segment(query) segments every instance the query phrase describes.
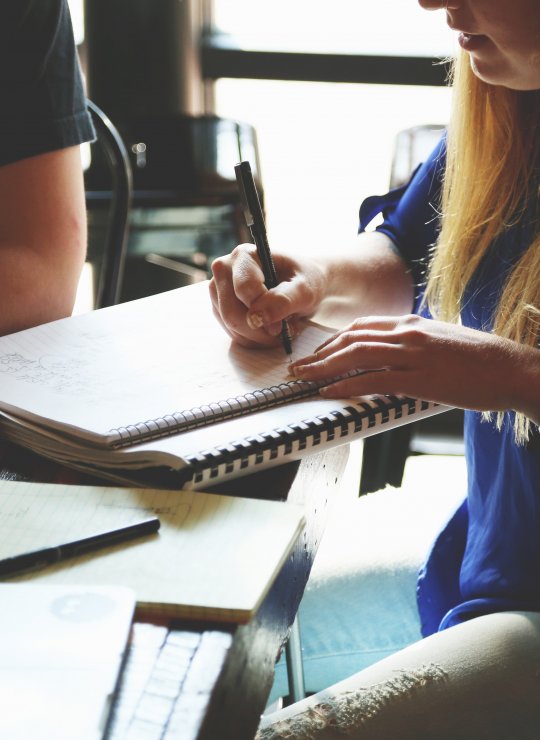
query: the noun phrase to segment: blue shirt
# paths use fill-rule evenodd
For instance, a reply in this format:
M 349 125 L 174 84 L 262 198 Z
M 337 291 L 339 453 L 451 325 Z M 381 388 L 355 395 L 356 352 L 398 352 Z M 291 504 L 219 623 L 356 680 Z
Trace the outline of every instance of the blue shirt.
M 511 413 L 506 413 L 502 430 L 497 430 L 494 422 L 485 422 L 477 411 L 465 411 L 464 437 L 468 476 L 467 497 L 436 539 L 419 574 L 417 594 L 423 635 L 427 635 L 477 615 L 504 610 L 540 610 L 540 435 L 537 428 L 526 446 L 515 444 Z M 418 310 L 423 291 L 425 271 L 431 246 L 435 244 L 439 227 L 440 186 L 445 160 L 445 143 L 443 139 L 426 162 L 418 168 L 407 185 L 384 196 L 368 198 L 360 208 L 360 228 L 361 232 L 377 213 L 383 212 L 384 223 L 376 228 L 390 237 L 412 270 L 415 286 L 415 305 Z M 532 203 L 519 222 L 500 235 L 491 246 L 465 291 L 461 319 L 464 326 L 487 331 L 491 331 L 497 303 L 509 271 L 530 244 L 537 229 L 537 216 Z

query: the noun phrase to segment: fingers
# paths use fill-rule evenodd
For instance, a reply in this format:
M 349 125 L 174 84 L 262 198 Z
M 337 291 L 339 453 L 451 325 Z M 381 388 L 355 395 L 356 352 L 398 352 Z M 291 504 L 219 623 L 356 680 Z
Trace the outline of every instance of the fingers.
M 320 392 L 322 396 L 329 398 L 383 394 L 412 396 L 449 405 L 480 410 L 499 410 L 505 392 L 497 384 L 497 378 L 509 375 L 499 369 L 500 352 L 495 351 L 500 340 L 489 334 L 455 325 L 413 316 L 372 318 L 355 321 L 344 331 L 330 338 L 313 355 L 296 361 L 290 368 L 292 374 L 302 379 L 329 382 Z M 354 371 L 368 371 L 355 376 Z M 508 402 L 502 402 L 508 408 Z
M 290 294 L 290 283 L 280 283 L 277 287 L 266 291 L 258 296 L 252 303 L 249 308 L 246 318 L 249 325 L 253 328 L 259 328 L 264 327 L 271 332 L 276 325 L 280 325 L 281 321 L 290 317 L 294 310 Z
M 407 369 L 418 363 L 419 356 L 424 350 L 426 341 L 422 337 L 422 329 L 417 325 L 424 320 L 414 316 L 393 317 L 369 317 L 357 319 L 344 329 L 330 337 L 317 348 L 313 354 L 298 360 L 291 365 L 291 373 L 306 379 L 325 379 L 357 369 L 367 370 L 386 369 Z
M 255 348 L 263 346 L 262 342 L 247 337 L 242 333 L 236 331 L 223 320 L 220 312 L 216 309 L 212 295 L 213 291 L 212 288 L 212 284 L 210 284 L 210 291 L 212 299 L 213 309 L 213 313 L 226 332 L 234 341 L 243 346 L 249 348 Z
M 394 317 L 369 320 L 370 328 L 357 329 L 358 326 L 367 327 L 367 321 L 357 320 L 347 328 L 329 338 L 317 348 L 313 354 L 298 360 L 291 365 L 291 372 L 307 378 L 323 378 L 356 369 L 372 370 L 390 367 L 402 366 L 410 348 L 405 351 L 400 333 L 395 331 L 398 320 Z
M 216 316 L 229 334 L 236 340 L 247 346 L 253 343 L 268 346 L 278 343 L 283 320 L 288 320 L 292 336 L 299 332 L 301 324 L 300 319 L 313 312 L 320 300 L 323 290 L 323 273 L 313 264 L 301 266 L 292 258 L 282 255 L 274 255 L 277 273 L 281 282 L 269 291 L 264 284 L 264 276 L 258 261 L 255 246 L 247 244 L 238 246 L 230 255 L 216 259 L 212 265 L 213 277 L 210 283 L 210 294 Z
M 290 258 L 276 255 L 275 260 L 276 268 L 280 281 L 277 286 L 260 294 L 252 303 L 250 307 L 250 313 L 266 327 L 286 319 L 296 316 L 305 317 L 313 314 L 319 304 L 324 292 L 324 280 L 322 272 L 315 263 L 307 263 L 301 264 Z
M 256 297 L 267 291 L 264 285 L 264 277 L 255 256 L 253 245 L 240 245 L 229 255 L 215 260 L 212 266 L 213 277 L 209 284 L 209 290 L 215 316 L 230 336 L 237 342 L 248 347 L 275 345 L 276 340 L 259 326 L 246 322 L 246 316 L 250 305 Z
M 256 255 L 256 249 L 250 244 L 237 246 L 230 255 L 230 262 L 231 266 L 230 275 L 226 274 L 227 278 L 230 279 L 234 293 L 237 298 L 248 310 L 255 300 L 262 295 L 267 292 L 264 275 Z M 216 268 L 220 270 L 220 262 L 218 259 L 211 268 L 216 276 Z
M 409 341 L 412 334 L 419 334 L 416 317 L 369 317 L 356 320 L 343 330 L 326 340 L 312 355 L 298 360 L 290 366 L 290 372 L 297 377 L 308 380 L 325 380 L 347 375 L 354 371 L 362 374 L 341 379 L 326 386 L 319 392 L 326 397 L 344 397 L 375 394 L 408 394 L 417 386 L 422 362 L 418 343 Z
M 407 371 L 398 371 L 383 370 L 367 372 L 354 377 L 341 380 L 319 389 L 320 395 L 326 398 L 346 398 L 362 396 L 383 395 L 410 395 L 403 389 L 408 386 L 409 382 Z
M 235 295 L 231 290 L 220 289 L 219 267 L 209 284 L 209 290 L 214 314 L 222 326 L 232 339 L 242 345 L 251 348 L 259 346 L 271 346 L 277 343 L 277 339 L 263 329 L 249 326 L 246 320 L 246 307 Z
M 316 348 L 317 353 L 335 342 L 337 338 L 345 334 L 357 333 L 359 337 L 364 337 L 367 341 L 370 336 L 378 338 L 385 336 L 387 341 L 400 341 L 397 330 L 416 324 L 423 319 L 413 315 L 407 315 L 403 316 L 371 316 L 358 318 L 335 334 L 331 336 L 324 342 Z
M 256 298 L 266 291 L 264 283 L 264 276 L 256 257 L 256 251 L 252 244 L 244 244 L 235 248 L 231 254 L 217 259 L 212 263 L 212 270 L 217 300 L 220 306 L 226 309 L 230 300 L 243 304 L 244 308 L 248 308 Z
M 395 369 L 402 364 L 401 352 L 397 346 L 389 343 L 375 342 L 362 342 L 343 343 L 340 336 L 339 346 L 335 348 L 331 345 L 320 353 L 318 352 L 310 358 L 299 360 L 290 366 L 290 372 L 296 377 L 306 380 L 322 380 L 336 377 L 355 370 L 379 370 L 391 367 Z

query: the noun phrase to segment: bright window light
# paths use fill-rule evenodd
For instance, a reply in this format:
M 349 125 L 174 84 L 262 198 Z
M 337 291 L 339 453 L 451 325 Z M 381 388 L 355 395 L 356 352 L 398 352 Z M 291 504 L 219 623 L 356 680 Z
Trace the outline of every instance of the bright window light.
M 388 190 L 392 157 L 398 132 L 409 127 L 425 124 L 446 124 L 449 112 L 450 92 L 447 88 L 377 85 L 363 85 L 245 80 L 219 80 L 215 86 L 218 115 L 252 123 L 258 138 L 262 179 L 265 195 L 269 237 L 273 244 L 311 251 L 326 250 L 354 240 L 358 223 L 358 207 L 366 196 Z
M 77 45 L 82 43 L 84 39 L 84 0 L 68 0 L 68 3 L 70 10 L 74 32 L 75 41 Z
M 290 45 L 304 51 L 325 50 L 339 48 L 346 52 L 433 55 L 449 55 L 454 47 L 452 32 L 447 28 L 442 11 L 427 12 L 421 8 L 415 0 L 329 0 L 214 0 L 214 15 L 216 28 L 239 37 L 249 36 L 250 42 L 265 46 L 273 43 Z
M 446 124 L 449 115 L 450 91 L 445 88 L 404 86 L 341 84 L 221 79 L 216 84 L 216 108 L 219 115 L 252 123 L 257 132 L 266 205 L 269 236 L 273 245 L 290 247 L 311 252 L 330 249 L 355 240 L 359 205 L 369 194 L 385 192 L 388 188 L 392 158 L 398 131 L 422 124 Z M 415 0 L 300 0 L 215 0 L 215 26 L 239 39 L 245 34 L 251 47 L 277 44 L 301 51 L 340 50 L 353 53 L 382 53 L 447 56 L 451 54 L 455 43 L 441 11 L 425 12 Z

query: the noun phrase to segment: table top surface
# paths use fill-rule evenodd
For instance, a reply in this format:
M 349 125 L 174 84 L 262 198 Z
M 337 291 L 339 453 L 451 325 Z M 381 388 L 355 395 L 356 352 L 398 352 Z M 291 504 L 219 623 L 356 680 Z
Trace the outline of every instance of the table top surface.
M 231 737 L 240 740 L 253 738 L 271 688 L 275 663 L 285 643 L 295 617 L 324 528 L 332 492 L 338 485 L 348 457 L 348 446 L 343 446 L 309 456 L 300 462 L 290 463 L 216 486 L 210 490 L 220 493 L 292 502 L 303 506 L 306 527 L 255 617 L 247 624 L 241 626 L 182 621 L 166 626 L 177 634 L 198 632 L 209 647 L 200 654 L 190 667 L 189 680 L 182 684 L 182 702 L 190 710 L 183 712 L 175 737 L 197 740 Z M 73 484 L 111 484 L 59 466 L 28 451 L 0 440 L 0 479 Z M 137 615 L 135 619 L 144 621 L 144 615 Z

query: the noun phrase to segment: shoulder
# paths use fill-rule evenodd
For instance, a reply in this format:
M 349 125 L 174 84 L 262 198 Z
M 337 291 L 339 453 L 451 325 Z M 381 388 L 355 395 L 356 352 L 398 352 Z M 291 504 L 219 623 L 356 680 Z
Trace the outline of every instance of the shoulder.
M 0 9 L 0 95 L 2 102 L 0 109 L 0 123 L 4 134 L 0 141 L 0 166 L 29 157 L 82 143 L 92 139 L 94 135 L 91 120 L 86 109 L 86 102 L 73 35 L 67 0 L 4 0 Z

